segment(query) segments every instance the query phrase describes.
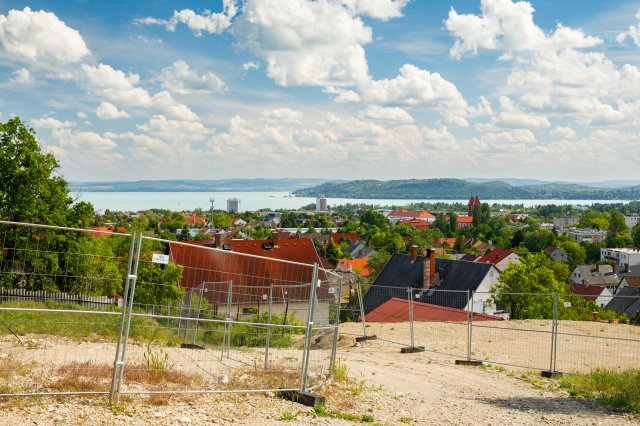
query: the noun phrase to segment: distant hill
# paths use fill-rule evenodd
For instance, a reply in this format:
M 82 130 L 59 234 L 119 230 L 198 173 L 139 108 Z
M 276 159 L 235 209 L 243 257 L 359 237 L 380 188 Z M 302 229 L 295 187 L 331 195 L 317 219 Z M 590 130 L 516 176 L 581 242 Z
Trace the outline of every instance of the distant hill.
M 296 196 L 323 196 L 335 198 L 424 199 L 464 199 L 476 194 L 482 199 L 583 199 L 606 200 L 621 200 L 640 199 L 640 185 L 623 188 L 595 188 L 585 185 L 566 183 L 550 183 L 515 186 L 508 183 L 499 181 L 483 182 L 471 182 L 460 179 L 421 179 L 384 181 L 374 180 L 360 180 L 344 182 L 328 182 L 309 188 L 293 191 Z
M 514 186 L 525 186 L 549 184 L 553 183 L 570 184 L 576 184 L 596 188 L 622 188 L 640 185 L 640 180 L 611 180 L 595 182 L 578 182 L 556 181 L 545 181 L 534 179 L 502 178 L 465 178 L 466 181 L 478 183 L 484 183 L 496 181 L 504 182 Z
M 70 191 L 95 192 L 225 192 L 274 191 L 291 192 L 295 190 L 330 182 L 337 182 L 326 179 L 304 178 L 293 178 L 291 179 L 231 179 L 209 180 L 151 180 L 127 182 L 70 182 L 69 187 Z

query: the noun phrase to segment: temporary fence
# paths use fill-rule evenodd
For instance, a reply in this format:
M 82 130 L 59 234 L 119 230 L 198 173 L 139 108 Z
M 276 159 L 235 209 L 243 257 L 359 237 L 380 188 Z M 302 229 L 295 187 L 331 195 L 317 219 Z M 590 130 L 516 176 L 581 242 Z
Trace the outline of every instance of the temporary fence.
M 223 392 L 256 392 L 312 389 L 330 378 L 336 355 L 342 278 L 315 265 L 239 253 L 205 246 L 154 238 L 135 233 L 115 233 L 0 221 L 0 284 L 13 295 L 38 295 L 28 300 L 0 299 L 0 365 L 13 373 L 0 376 L 0 396 L 80 394 L 109 395 L 114 402 L 123 394 L 196 393 Z M 86 303 L 78 294 L 109 297 L 121 293 L 120 303 L 103 309 Z
M 434 289 L 371 286 L 364 296 L 360 314 L 361 324 L 369 334 L 376 334 L 379 340 L 412 349 L 408 352 L 431 352 L 454 357 L 464 362 L 482 362 L 547 371 L 551 374 L 558 372 L 569 373 L 583 373 L 595 368 L 620 369 L 636 368 L 640 345 L 640 298 L 637 291 L 619 291 L 612 296 L 582 297 L 577 295 L 520 293 L 499 293 L 460 291 L 449 291 Z M 343 326 L 343 330 L 362 336 L 357 328 Z

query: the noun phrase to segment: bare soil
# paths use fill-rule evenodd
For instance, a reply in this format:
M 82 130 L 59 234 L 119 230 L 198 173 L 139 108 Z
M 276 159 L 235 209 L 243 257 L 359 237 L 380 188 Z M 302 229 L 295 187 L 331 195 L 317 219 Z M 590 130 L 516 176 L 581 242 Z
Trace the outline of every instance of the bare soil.
M 375 423 L 389 425 L 416 424 L 445 424 L 528 425 L 551 424 L 582 425 L 640 425 L 640 418 L 611 411 L 596 401 L 572 398 L 552 380 L 542 378 L 536 373 L 523 369 L 505 369 L 493 366 L 465 367 L 453 365 L 456 357 L 441 353 L 466 354 L 465 328 L 426 323 L 416 325 L 417 344 L 428 346 L 428 353 L 400 354 L 400 345 L 385 340 L 408 342 L 407 324 L 375 324 L 368 328 L 368 334 L 377 334 L 380 339 L 356 344 L 351 337 L 344 338 L 338 352 L 339 362 L 347 367 L 349 379 L 323 386 L 316 391 L 328 397 L 326 411 L 335 411 L 338 415 L 347 414 L 372 416 Z M 123 396 L 122 404 L 114 409 L 108 406 L 106 397 L 46 397 L 0 398 L 0 424 L 92 424 L 171 425 L 175 424 L 254 425 L 308 424 L 329 425 L 355 424 L 356 420 L 345 420 L 317 415 L 309 408 L 266 394 Z M 3 338 L 0 344 L 0 359 L 14 362 L 15 373 L 0 373 L 0 380 L 17 385 L 22 380 L 34 380 L 30 373 L 44 362 L 84 362 L 86 354 L 112 364 L 113 345 L 105 342 L 74 343 L 63 339 L 24 335 L 23 340 L 31 343 L 29 348 Z M 548 334 L 526 330 L 547 329 L 547 322 L 510 323 L 522 328 L 518 331 L 487 329 L 486 336 L 474 329 L 478 342 L 475 355 L 487 357 L 512 356 L 513 360 L 544 364 L 548 362 L 546 351 L 539 348 Z M 598 336 L 605 332 L 612 336 L 635 336 L 636 329 L 597 323 L 575 323 L 560 328 L 572 333 L 565 340 L 567 355 L 573 350 L 572 365 L 579 365 L 582 358 L 604 357 L 626 363 L 626 346 L 613 347 L 583 343 L 604 340 L 577 338 L 573 334 Z M 245 349 L 243 361 L 237 363 L 230 375 L 231 381 L 239 380 L 258 385 L 265 383 L 250 382 L 261 378 L 237 373 L 257 371 L 251 362 L 262 359 L 262 353 Z M 274 359 L 298 366 L 298 350 L 280 350 L 273 353 Z M 192 353 L 197 360 L 211 362 L 220 357 L 220 351 Z M 328 354 L 323 343 L 310 356 L 323 366 Z M 175 348 L 167 348 L 168 357 L 183 366 L 190 364 L 177 358 L 181 352 Z M 341 330 L 347 334 L 361 334 L 363 327 L 347 323 Z M 144 354 L 144 347 L 133 347 L 130 355 L 139 360 Z M 510 351 L 511 346 L 528 348 Z M 618 341 L 605 342 L 615 345 Z

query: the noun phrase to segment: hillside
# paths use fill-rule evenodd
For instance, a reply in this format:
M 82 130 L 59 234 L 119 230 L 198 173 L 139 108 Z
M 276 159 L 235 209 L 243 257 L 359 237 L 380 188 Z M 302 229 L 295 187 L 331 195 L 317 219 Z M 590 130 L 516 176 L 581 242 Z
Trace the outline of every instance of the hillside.
M 547 183 L 543 184 L 514 186 L 501 181 L 483 182 L 471 182 L 459 179 L 428 179 L 422 180 L 412 179 L 387 181 L 371 180 L 361 180 L 345 182 L 327 182 L 314 187 L 298 190 L 293 193 L 298 196 L 323 196 L 335 198 L 429 199 L 466 199 L 472 194 L 478 194 L 481 199 L 578 199 L 619 200 L 640 199 L 640 185 L 623 188 L 595 188 L 580 184 L 558 183 Z
M 203 192 L 226 191 L 277 191 L 290 192 L 294 190 L 330 182 L 326 179 L 302 178 L 293 178 L 291 179 L 230 179 L 208 180 L 149 180 L 129 182 L 70 182 L 69 187 L 70 191 L 97 192 Z

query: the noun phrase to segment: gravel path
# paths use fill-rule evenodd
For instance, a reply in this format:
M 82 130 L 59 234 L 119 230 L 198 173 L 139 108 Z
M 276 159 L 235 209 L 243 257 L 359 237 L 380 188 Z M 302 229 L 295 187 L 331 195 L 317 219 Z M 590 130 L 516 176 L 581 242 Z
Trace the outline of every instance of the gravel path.
M 463 367 L 453 365 L 453 358 L 432 354 L 400 354 L 397 346 L 378 341 L 340 348 L 339 358 L 347 367 L 353 382 L 333 385 L 319 392 L 327 396 L 327 410 L 373 416 L 375 422 L 386 425 L 427 424 L 537 425 L 542 424 L 590 425 L 639 425 L 640 418 L 613 412 L 592 401 L 571 398 L 549 381 L 518 371 L 504 371 L 491 368 Z M 4 400 L 0 408 L 0 424 L 69 425 L 95 424 L 100 425 L 171 425 L 194 424 L 233 425 L 282 425 L 286 424 L 343 425 L 355 423 L 350 421 L 318 416 L 310 409 L 272 396 L 251 394 L 247 395 L 216 395 L 169 398 L 160 397 L 153 402 L 141 397 L 125 401 L 120 409 L 112 411 L 103 399 L 88 399 L 79 397 L 19 399 Z M 359 384 L 360 380 L 367 384 L 363 389 Z

